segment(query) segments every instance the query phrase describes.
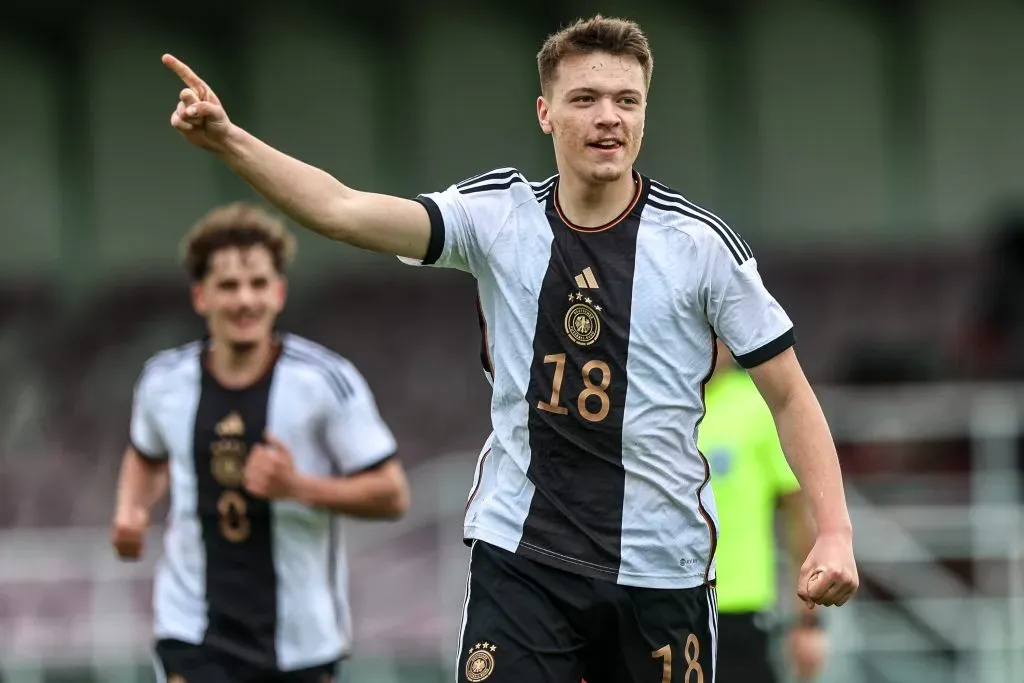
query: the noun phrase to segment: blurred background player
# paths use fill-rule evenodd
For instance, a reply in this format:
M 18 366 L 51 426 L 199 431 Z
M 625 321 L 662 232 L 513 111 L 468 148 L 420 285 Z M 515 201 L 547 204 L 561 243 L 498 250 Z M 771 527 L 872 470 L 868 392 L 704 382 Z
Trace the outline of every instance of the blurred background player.
M 209 328 L 205 339 L 156 354 L 146 364 L 135 386 L 129 445 L 123 457 L 112 541 L 121 559 L 139 558 L 151 508 L 170 487 L 171 509 L 154 587 L 156 653 L 166 679 L 191 683 L 302 682 L 321 683 L 330 680 L 352 644 L 345 560 L 335 515 L 390 519 L 401 516 L 408 506 L 408 487 L 392 433 L 379 415 L 374 397 L 360 374 L 348 361 L 311 341 L 275 331 L 275 321 L 286 300 L 284 268 L 294 253 L 294 239 L 279 220 L 255 207 L 240 203 L 214 209 L 195 226 L 184 242 L 183 262 L 192 280 L 192 303 Z
M 698 445 L 713 469 L 711 481 L 722 530 L 717 553 L 719 628 L 719 669 L 716 673 L 717 683 L 774 683 L 777 679 L 770 651 L 769 613 L 777 607 L 774 512 L 780 505 L 784 519 L 790 564 L 794 577 L 813 544 L 814 532 L 806 501 L 781 448 L 772 414 L 748 374 L 733 362 L 730 350 L 718 339 L 715 371 L 706 389 L 706 415 L 699 428 Z M 796 599 L 796 616 L 788 635 L 788 651 L 794 674 L 802 681 L 816 676 L 824 661 L 825 639 L 817 613 Z

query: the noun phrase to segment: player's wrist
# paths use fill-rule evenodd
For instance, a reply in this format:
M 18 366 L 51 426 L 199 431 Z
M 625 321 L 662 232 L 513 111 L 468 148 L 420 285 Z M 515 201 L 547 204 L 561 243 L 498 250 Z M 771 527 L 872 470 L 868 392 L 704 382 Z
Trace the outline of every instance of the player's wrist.
M 312 493 L 311 478 L 303 475 L 296 472 L 291 475 L 286 486 L 286 498 L 290 499 L 309 506 L 313 495 Z
M 226 129 L 217 146 L 214 150 L 222 159 L 226 161 L 243 159 L 246 155 L 246 149 L 253 139 L 249 133 L 239 126 L 233 123 L 228 123 Z

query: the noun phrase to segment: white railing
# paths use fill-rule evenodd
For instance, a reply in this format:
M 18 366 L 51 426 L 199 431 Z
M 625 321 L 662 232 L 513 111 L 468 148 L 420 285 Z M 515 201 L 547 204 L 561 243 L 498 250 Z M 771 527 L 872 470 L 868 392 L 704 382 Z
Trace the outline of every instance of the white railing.
M 1024 683 L 1024 509 L 1019 498 L 1022 489 L 1015 463 L 1015 441 L 1024 425 L 1024 387 L 950 384 L 877 391 L 830 387 L 819 392 L 838 442 L 900 442 L 968 438 L 972 471 L 967 503 L 942 501 L 943 478 L 925 473 L 900 474 L 887 481 L 847 485 L 862 578 L 896 596 L 892 601 L 874 601 L 866 589 L 844 609 L 828 611 L 832 658 L 822 683 L 932 683 Z M 117 563 L 109 549 L 106 529 L 66 528 L 51 530 L 9 530 L 0 532 L 0 594 L 17 586 L 79 582 L 91 587 L 91 607 L 70 623 L 63 617 L 23 619 L 16 613 L 0 623 L 0 661 L 11 667 L 31 670 L 58 664 L 145 662 L 149 660 L 149 625 L 124 588 L 127 581 L 145 581 L 152 573 L 153 551 L 142 563 Z M 439 616 L 432 641 L 420 643 L 419 656 L 435 656 L 442 666 L 451 666 L 465 583 L 467 552 L 460 539 L 461 517 L 477 454 L 457 452 L 410 471 L 415 502 L 407 518 L 392 524 L 350 523 L 347 542 L 351 558 L 400 546 L 404 535 L 440 523 L 437 581 L 424 586 Z M 383 663 L 360 681 L 390 683 L 399 680 L 386 664 L 411 654 L 408 642 L 392 644 L 382 633 L 402 615 L 357 613 L 360 657 Z M 379 571 L 352 574 L 353 590 L 365 593 L 360 601 L 373 606 L 390 587 Z M 968 582 L 942 564 L 951 559 L 970 560 L 975 581 Z M 884 482 L 886 491 L 925 489 L 912 498 L 872 502 Z M 150 548 L 156 551 L 158 532 L 154 532 Z M 30 674 L 20 681 L 35 683 Z

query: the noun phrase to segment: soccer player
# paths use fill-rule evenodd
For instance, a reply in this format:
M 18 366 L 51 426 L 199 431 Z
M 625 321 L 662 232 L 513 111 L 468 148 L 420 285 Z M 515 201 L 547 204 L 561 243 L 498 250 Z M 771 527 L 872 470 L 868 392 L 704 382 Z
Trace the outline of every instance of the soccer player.
M 706 390 L 707 413 L 700 427 L 698 446 L 710 462 L 713 489 L 723 533 L 716 555 L 719 620 L 719 667 L 716 677 L 717 683 L 774 683 L 777 679 L 770 654 L 767 618 L 777 604 L 774 547 L 774 511 L 778 506 L 782 509 L 792 564 L 797 570 L 811 547 L 813 536 L 806 503 L 797 481 L 783 454 L 770 411 L 748 375 L 731 360 L 731 353 L 719 339 L 717 368 Z M 788 634 L 788 656 L 798 680 L 808 680 L 819 672 L 824 660 L 825 635 L 817 612 L 797 600 L 796 615 Z
M 540 129 L 553 138 L 557 175 L 533 184 L 515 169 L 499 169 L 412 200 L 358 190 L 268 145 L 231 121 L 213 90 L 179 59 L 167 54 L 162 60 L 185 82 L 170 122 L 188 142 L 214 153 L 270 201 L 303 225 L 331 238 L 423 265 L 464 270 L 477 278 L 485 340 L 483 354 L 492 383 L 492 433 L 482 450 L 467 507 L 464 534 L 472 549 L 458 665 L 461 681 L 576 683 L 585 675 L 589 683 L 714 681 L 717 626 L 714 585 L 718 525 L 707 463 L 695 447 L 705 385 L 714 366 L 715 337 L 723 337 L 763 393 L 773 413 L 787 456 L 814 507 L 818 537 L 801 570 L 797 591 L 808 602 L 832 606 L 846 602 L 858 586 L 850 522 L 836 453 L 824 416 L 794 354 L 792 322 L 763 285 L 748 245 L 718 217 L 634 169 L 643 131 L 653 61 L 647 39 L 635 23 L 597 16 L 551 35 L 538 54 L 541 93 L 536 102 Z M 302 93 L 282 100 L 284 107 L 303 106 Z
M 185 239 L 183 262 L 191 278 L 193 307 L 206 321 L 209 337 L 156 355 L 145 364 L 135 388 L 128 447 L 123 457 L 112 536 L 117 553 L 123 559 L 139 558 L 152 506 L 170 487 L 171 507 L 154 588 L 156 653 L 163 670 L 161 680 L 195 683 L 326 683 L 351 646 L 351 620 L 347 600 L 347 571 L 337 515 L 391 520 L 403 514 L 408 504 L 408 487 L 391 432 L 380 416 L 370 389 L 354 365 L 324 347 L 294 335 L 275 332 L 275 320 L 285 303 L 286 287 L 283 271 L 294 250 L 294 239 L 280 221 L 256 207 L 240 203 L 217 208 L 204 217 Z

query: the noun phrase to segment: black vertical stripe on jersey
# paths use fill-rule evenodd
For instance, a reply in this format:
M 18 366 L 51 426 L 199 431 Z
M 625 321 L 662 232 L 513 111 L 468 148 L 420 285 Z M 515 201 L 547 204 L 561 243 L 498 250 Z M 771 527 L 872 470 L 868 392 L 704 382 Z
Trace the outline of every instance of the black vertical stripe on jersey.
M 273 556 L 272 509 L 268 501 L 251 496 L 243 487 L 233 488 L 245 500 L 251 528 L 248 538 L 241 542 L 231 542 L 221 534 L 218 501 L 227 488 L 214 478 L 211 468 L 212 458 L 211 444 L 218 440 L 216 425 L 233 411 L 238 413 L 244 424 L 244 440 L 248 449 L 261 440 L 267 424 L 267 411 L 273 374 L 272 370 L 250 387 L 237 390 L 224 388 L 204 367 L 200 397 L 196 416 L 193 448 L 197 482 L 197 499 L 206 558 L 205 579 L 208 622 L 204 641 L 205 645 L 262 667 L 276 668 L 277 583 Z
M 624 412 L 628 382 L 627 363 L 637 237 L 647 188 L 641 186 L 641 194 L 628 214 L 607 229 L 577 230 L 564 224 L 554 203 L 555 191 L 545 203 L 553 234 L 549 263 L 539 296 L 530 381 L 526 399 L 530 408 L 528 422 L 531 459 L 527 475 L 536 488 L 517 552 L 537 561 L 553 564 L 596 578 L 615 580 L 621 563 L 621 536 L 625 481 L 621 450 Z M 591 422 L 581 416 L 577 400 L 584 388 L 583 367 L 590 361 L 604 361 L 610 369 L 609 414 L 599 422 Z M 569 338 L 564 326 L 570 295 L 583 294 L 574 304 L 590 298 L 593 306 L 599 306 L 600 334 L 590 346 L 580 346 Z M 555 363 L 544 363 L 545 356 L 566 353 L 559 403 L 569 413 L 562 415 L 538 409 L 538 403 L 551 401 Z M 574 279 L 589 266 L 597 279 L 598 289 L 580 289 Z M 600 409 L 599 399 L 591 397 L 586 405 L 592 412 Z M 600 386 L 600 371 L 591 371 L 591 383 Z

